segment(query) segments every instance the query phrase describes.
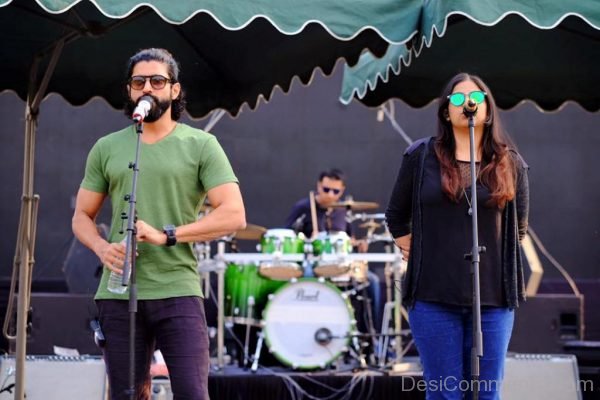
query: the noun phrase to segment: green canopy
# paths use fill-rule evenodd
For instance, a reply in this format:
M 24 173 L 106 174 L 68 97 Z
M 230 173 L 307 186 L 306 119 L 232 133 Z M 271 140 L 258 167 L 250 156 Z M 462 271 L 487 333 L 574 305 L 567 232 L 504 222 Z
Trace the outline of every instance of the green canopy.
M 26 100 L 32 65 L 36 59 L 40 62 L 39 70 L 43 72 L 59 39 L 66 41 L 49 82 L 47 92 L 57 92 L 74 105 L 83 104 L 94 96 L 104 97 L 114 108 L 122 107 L 122 89 L 125 61 L 138 49 L 146 47 L 166 47 L 180 61 L 182 70 L 181 80 L 188 93 L 188 111 L 192 117 L 202 117 L 214 109 L 223 108 L 234 116 L 245 102 L 253 109 L 261 95 L 268 100 L 275 85 L 287 91 L 295 75 L 305 84 L 309 82 L 316 66 L 329 75 L 339 57 L 354 65 L 365 48 L 382 56 L 389 43 L 404 43 L 416 32 L 421 0 L 392 1 L 388 0 L 307 0 L 300 5 L 294 0 L 102 0 L 0 0 L 0 35 L 3 43 L 0 50 L 0 91 L 10 89 Z
M 481 76 L 491 88 L 500 107 L 505 109 L 513 107 L 525 99 L 532 100 L 545 110 L 557 110 L 565 101 L 573 100 L 589 111 L 600 110 L 600 74 L 597 69 L 600 64 L 600 4 L 595 0 L 566 1 L 562 0 L 538 0 L 534 2 L 526 0 L 459 0 L 455 1 L 425 1 L 418 34 L 407 45 L 392 45 L 381 59 L 364 53 L 355 67 L 345 66 L 341 102 L 348 104 L 354 97 L 368 106 L 377 106 L 392 98 L 398 98 L 415 107 L 424 106 L 439 96 L 442 86 L 450 77 L 459 72 L 470 72 Z

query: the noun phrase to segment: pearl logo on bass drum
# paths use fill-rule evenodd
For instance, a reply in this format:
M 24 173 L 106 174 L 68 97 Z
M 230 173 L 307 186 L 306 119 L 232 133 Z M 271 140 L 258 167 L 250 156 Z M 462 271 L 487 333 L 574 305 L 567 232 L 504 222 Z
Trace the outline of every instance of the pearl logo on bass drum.
M 301 288 L 297 290 L 296 295 L 296 300 L 300 301 L 311 302 L 318 302 L 319 300 L 319 290 L 315 290 L 317 291 L 313 293 L 315 294 L 306 293 L 304 288 Z

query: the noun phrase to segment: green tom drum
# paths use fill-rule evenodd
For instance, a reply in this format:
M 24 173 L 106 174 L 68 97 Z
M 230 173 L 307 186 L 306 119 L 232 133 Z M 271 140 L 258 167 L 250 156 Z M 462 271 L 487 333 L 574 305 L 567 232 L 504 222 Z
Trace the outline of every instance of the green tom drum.
M 288 281 L 293 278 L 300 278 L 303 274 L 303 269 L 300 263 L 290 261 L 278 260 L 277 257 L 286 254 L 304 254 L 304 241 L 296 235 L 294 231 L 290 229 L 269 229 L 264 235 L 261 241 L 261 249 L 262 253 L 273 255 L 273 260 L 261 262 L 260 267 L 260 274 L 273 280 Z

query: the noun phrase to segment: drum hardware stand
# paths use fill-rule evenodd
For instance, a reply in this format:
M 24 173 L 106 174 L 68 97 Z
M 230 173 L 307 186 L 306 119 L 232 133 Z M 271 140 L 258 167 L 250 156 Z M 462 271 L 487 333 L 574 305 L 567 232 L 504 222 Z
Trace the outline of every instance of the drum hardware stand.
M 395 346 L 395 351 L 396 355 L 394 364 L 392 366 L 393 372 L 399 373 L 409 371 L 419 370 L 420 368 L 417 363 L 403 362 L 403 350 L 401 322 L 403 314 L 408 320 L 408 316 L 402 306 L 402 299 L 401 286 L 403 265 L 406 266 L 406 261 L 401 255 L 400 249 L 396 246 L 394 246 L 394 253 L 398 255 L 397 259 L 393 264 L 393 271 L 394 283 L 397 283 L 397 287 L 394 291 L 394 314 L 395 330 L 394 334 L 396 335 Z
M 211 248 L 209 240 L 203 242 L 197 242 L 195 245 L 195 250 L 196 250 L 201 279 L 204 281 L 204 295 L 206 299 L 209 299 L 211 295 L 210 274 L 210 269 L 203 269 L 201 265 L 212 262 L 211 257 Z
M 360 368 L 362 369 L 366 369 L 368 368 L 368 364 L 366 361 L 365 356 L 362 350 L 362 347 L 359 341 L 357 336 L 353 336 L 352 338 L 352 342 L 354 346 L 356 349 L 357 353 L 355 353 L 355 357 L 356 357 L 360 364 Z
M 357 293 L 359 291 L 361 292 L 360 297 L 362 297 L 363 307 L 365 307 L 366 317 L 366 327 L 371 337 L 370 340 L 374 350 L 377 343 L 375 336 L 376 332 L 374 325 L 372 312 L 371 307 L 372 302 L 369 296 L 367 295 L 366 290 L 371 284 L 367 281 L 367 282 L 356 286 L 351 292 Z
M 217 320 L 218 329 L 217 332 L 217 369 L 222 370 L 224 366 L 224 276 L 226 265 L 224 260 L 225 246 L 225 242 L 219 240 L 217 247 L 217 252 L 216 256 L 217 264 L 216 271 L 218 279 L 217 294 L 218 313 Z
M 251 370 L 252 373 L 256 373 L 258 368 L 258 364 L 264 340 L 264 336 L 262 331 L 259 331 L 257 334 L 258 339 L 255 351 L 254 358 L 252 363 Z
M 251 323 L 246 324 L 246 328 L 244 346 L 244 363 L 243 361 L 244 368 L 247 368 L 250 361 L 249 350 L 250 333 L 251 329 Z M 255 300 L 253 296 L 248 296 L 247 300 L 248 304 L 248 308 L 246 317 L 248 322 L 252 321 L 253 311 Z
M 393 264 L 393 279 L 395 284 L 398 283 L 398 287 L 394 292 L 394 323 L 395 329 L 394 333 L 401 333 L 401 307 L 402 309 L 401 298 L 402 295 L 401 290 L 401 273 L 400 269 L 402 260 L 400 250 L 397 246 L 394 246 L 394 253 L 400 257 Z M 402 352 L 402 340 L 401 336 L 398 336 L 395 341 L 396 347 L 396 363 L 401 362 Z

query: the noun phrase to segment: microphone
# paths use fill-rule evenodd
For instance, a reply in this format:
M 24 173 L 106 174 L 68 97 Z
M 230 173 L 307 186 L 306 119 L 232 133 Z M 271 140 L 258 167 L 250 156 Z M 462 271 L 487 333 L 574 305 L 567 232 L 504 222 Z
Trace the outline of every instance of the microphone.
M 148 115 L 155 103 L 153 98 L 148 95 L 144 95 L 139 99 L 135 108 L 133 112 L 132 117 L 133 121 L 137 123 L 141 123 Z
M 468 99 L 465 103 L 463 109 L 463 114 L 467 116 L 472 116 L 476 114 L 478 106 L 476 102 L 471 99 Z
M 303 214 L 297 218 L 292 225 L 292 229 L 297 232 L 299 232 L 301 231 L 304 224 L 304 219 L 306 218 L 306 214 Z

